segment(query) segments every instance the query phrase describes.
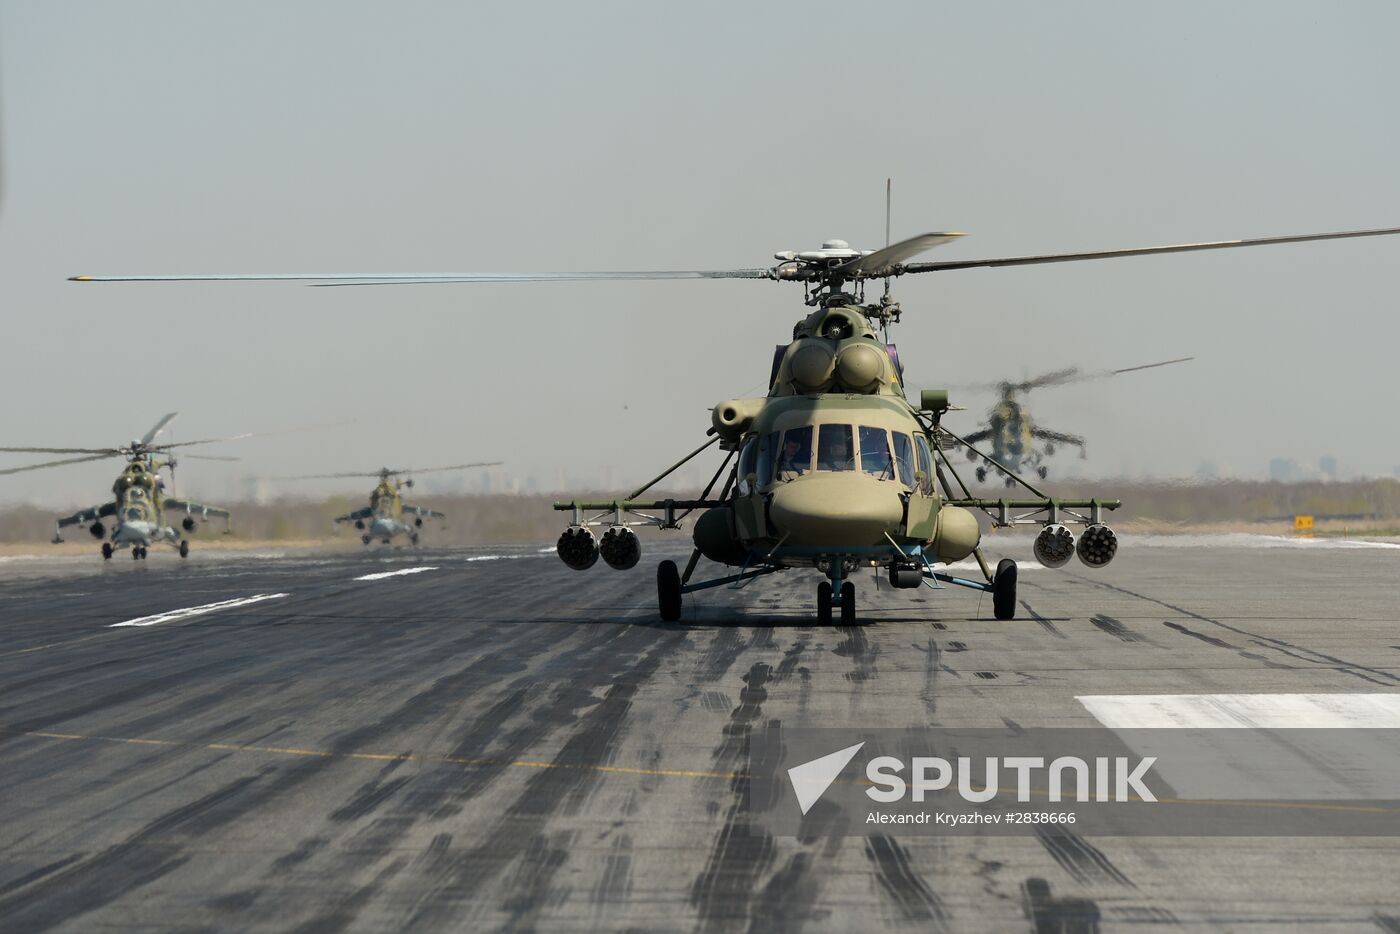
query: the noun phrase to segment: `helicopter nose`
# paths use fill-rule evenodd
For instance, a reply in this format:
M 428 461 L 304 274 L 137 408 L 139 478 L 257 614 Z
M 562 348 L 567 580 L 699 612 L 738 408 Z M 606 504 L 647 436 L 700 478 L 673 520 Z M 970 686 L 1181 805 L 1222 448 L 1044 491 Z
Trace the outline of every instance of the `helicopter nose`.
M 802 546 L 862 547 L 885 544 L 885 534 L 895 532 L 903 517 L 903 507 L 896 485 L 855 473 L 818 474 L 786 482 L 773 492 L 768 516 L 789 545 Z

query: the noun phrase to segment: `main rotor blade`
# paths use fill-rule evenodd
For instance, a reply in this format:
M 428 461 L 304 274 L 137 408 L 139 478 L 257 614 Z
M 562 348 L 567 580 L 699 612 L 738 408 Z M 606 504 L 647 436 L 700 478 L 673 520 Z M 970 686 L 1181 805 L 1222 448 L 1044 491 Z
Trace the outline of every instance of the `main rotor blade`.
M 902 266 L 902 273 L 919 273 L 979 267 L 996 267 L 1086 260 L 1264 245 L 1399 234 L 1400 227 L 1324 233 L 1196 243 L 1138 248 L 972 260 L 915 263 Z
M 503 464 L 503 462 L 479 462 L 473 463 L 438 467 L 418 469 L 409 469 L 394 471 L 390 471 L 390 473 L 399 474 L 411 474 L 415 475 L 423 473 L 455 470 L 488 466 L 497 466 Z
M 1081 370 L 1077 367 L 1069 367 L 1057 371 L 1049 372 L 1013 385 L 1021 391 L 1028 391 L 1032 389 L 1072 381 L 1081 374 Z
M 0 475 L 7 475 L 46 468 L 106 459 L 117 455 L 118 451 L 91 456 L 55 461 L 28 465 L 14 468 L 0 469 Z
M 288 475 L 275 476 L 268 478 L 274 480 L 294 480 L 317 479 L 366 478 L 381 478 L 381 472 L 365 473 L 352 472 L 350 473 L 339 473 L 315 475 Z
M 774 278 L 771 270 L 764 268 L 696 271 L 567 272 L 511 273 L 332 274 L 143 275 L 127 276 L 72 276 L 68 281 L 87 282 L 174 282 L 197 281 L 298 281 L 321 286 L 350 286 L 407 284 L 497 283 L 551 281 L 706 279 L 751 279 Z
M 1112 370 L 1084 371 L 1077 367 L 1070 368 L 1045 375 L 1021 384 L 1022 390 L 1096 380 L 1109 378 L 1120 374 L 1164 366 L 1194 360 L 1193 356 L 1126 368 Z
M 182 461 L 188 459 L 231 462 L 240 461 L 241 458 L 233 456 L 220 456 L 192 454 L 182 454 L 179 459 Z
M 0 447 L 0 452 L 9 453 L 41 453 L 64 454 L 89 454 L 107 456 L 116 456 L 123 453 L 122 449 L 111 448 L 99 449 L 64 448 L 38 447 Z
M 177 416 L 178 412 L 171 412 L 162 417 L 145 435 L 141 440 L 142 445 L 148 445 L 164 428 L 171 420 Z
M 1110 375 L 1113 375 L 1169 365 L 1194 360 L 1194 357 L 1187 357 L 1127 368 L 1117 369 L 1110 371 Z
M 244 433 L 238 435 L 219 438 L 202 439 L 159 445 L 150 445 L 147 449 L 153 451 L 162 451 L 202 444 L 226 442 L 259 436 L 257 433 Z
M 884 271 L 902 263 L 907 259 L 940 245 L 952 242 L 965 234 L 956 232 L 922 234 L 896 243 L 874 252 L 851 260 L 837 267 L 835 271 L 848 277 L 877 277 Z

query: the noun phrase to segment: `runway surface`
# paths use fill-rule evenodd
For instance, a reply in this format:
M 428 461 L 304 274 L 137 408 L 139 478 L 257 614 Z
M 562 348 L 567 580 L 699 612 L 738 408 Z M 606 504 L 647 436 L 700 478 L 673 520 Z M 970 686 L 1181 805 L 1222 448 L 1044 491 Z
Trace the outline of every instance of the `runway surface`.
M 655 615 L 654 547 L 636 570 L 572 572 L 540 548 L 334 554 L 169 557 L 0 561 L 0 929 L 465 930 L 849 931 L 882 929 L 1027 931 L 1172 930 L 1400 932 L 1400 839 L 1083 838 L 1070 831 L 1020 837 L 769 838 L 747 820 L 742 771 L 748 734 L 766 724 L 878 726 L 1064 726 L 1096 723 L 1079 696 L 1138 694 L 1392 694 L 1400 692 L 1400 550 L 1237 537 L 1130 541 L 1106 570 L 1033 568 L 1026 540 L 992 537 L 990 553 L 1022 559 L 1022 619 L 995 623 L 989 599 L 967 590 L 896 592 L 859 577 L 861 626 L 819 629 L 811 614 L 816 575 L 793 573 L 688 597 L 683 623 L 663 625 Z

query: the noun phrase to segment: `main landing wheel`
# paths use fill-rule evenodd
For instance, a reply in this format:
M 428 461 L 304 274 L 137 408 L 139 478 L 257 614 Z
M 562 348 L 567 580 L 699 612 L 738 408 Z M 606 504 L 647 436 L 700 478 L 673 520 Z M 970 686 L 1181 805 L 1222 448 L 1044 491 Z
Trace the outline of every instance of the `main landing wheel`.
M 992 587 L 994 614 L 997 620 L 1011 620 L 1015 618 L 1016 598 L 1017 564 L 1011 558 L 1000 560 L 993 580 Z
M 190 550 L 189 544 L 188 540 L 181 540 L 179 547 L 179 554 L 181 558 L 187 558 Z
M 371 537 L 367 534 L 361 536 L 361 540 L 363 544 L 367 546 L 370 544 Z
M 841 593 L 840 615 L 841 625 L 849 627 L 855 625 L 855 588 L 852 582 L 848 581 L 842 584 Z
M 672 622 L 678 621 L 682 614 L 682 586 L 679 570 L 675 562 L 667 560 L 660 563 L 657 570 L 658 601 L 660 615 L 663 621 Z
M 110 560 L 113 553 L 113 549 L 111 543 L 107 542 L 104 542 L 101 547 L 101 552 L 104 560 Z
M 829 626 L 832 622 L 832 587 L 830 582 L 824 581 L 819 584 L 817 591 L 817 616 L 818 624 L 822 626 Z

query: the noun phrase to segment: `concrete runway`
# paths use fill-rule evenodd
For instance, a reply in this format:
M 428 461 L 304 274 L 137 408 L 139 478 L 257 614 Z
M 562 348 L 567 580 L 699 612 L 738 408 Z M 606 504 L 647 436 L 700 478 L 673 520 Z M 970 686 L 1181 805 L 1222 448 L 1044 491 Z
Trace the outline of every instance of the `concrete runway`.
M 655 612 L 654 547 L 634 572 L 572 571 L 538 548 L 271 556 L 196 553 L 190 558 L 0 561 L 0 930 L 469 930 L 846 931 L 886 929 L 1024 931 L 1162 930 L 1400 932 L 1400 839 L 1083 838 L 1070 831 L 1020 837 L 768 838 L 746 819 L 744 769 L 747 735 L 764 724 L 886 726 L 1094 725 L 1078 694 L 1400 693 L 1400 548 L 1348 548 L 1239 537 L 1128 541 L 1108 570 L 1033 568 L 1026 538 L 992 537 L 990 555 L 1022 559 L 1023 619 L 993 622 L 989 599 L 967 590 L 876 591 L 868 574 L 858 577 L 862 626 L 817 629 L 811 611 L 817 576 L 796 572 L 688 598 L 684 623 L 660 624 Z

